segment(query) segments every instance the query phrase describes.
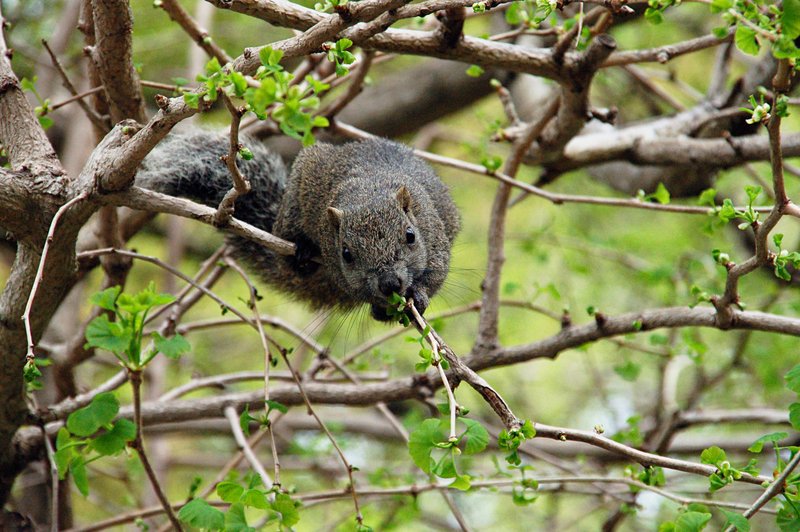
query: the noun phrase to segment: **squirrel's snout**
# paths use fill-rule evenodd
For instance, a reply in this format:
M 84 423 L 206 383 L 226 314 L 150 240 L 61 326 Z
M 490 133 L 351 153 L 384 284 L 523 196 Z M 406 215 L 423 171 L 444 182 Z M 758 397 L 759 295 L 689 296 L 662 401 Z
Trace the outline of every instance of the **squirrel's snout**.
M 378 283 L 379 290 L 383 295 L 388 297 L 393 293 L 402 294 L 402 280 L 394 273 L 390 273 L 380 277 Z

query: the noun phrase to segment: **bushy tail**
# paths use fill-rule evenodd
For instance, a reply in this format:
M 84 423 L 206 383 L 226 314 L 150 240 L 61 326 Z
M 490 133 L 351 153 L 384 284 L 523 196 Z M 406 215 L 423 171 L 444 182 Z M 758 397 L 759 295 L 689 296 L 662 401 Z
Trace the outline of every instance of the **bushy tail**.
M 216 207 L 233 184 L 227 167 L 220 157 L 228 153 L 229 138 L 221 134 L 199 130 L 191 133 L 171 133 L 144 159 L 137 174 L 135 185 L 171 195 L 186 197 L 212 207 Z M 286 169 L 279 156 L 269 151 L 258 141 L 248 137 L 242 137 L 241 141 L 255 156 L 250 160 L 237 159 L 239 170 L 251 181 L 251 192 L 237 199 L 235 207 L 235 217 L 267 231 L 271 231 L 286 184 Z

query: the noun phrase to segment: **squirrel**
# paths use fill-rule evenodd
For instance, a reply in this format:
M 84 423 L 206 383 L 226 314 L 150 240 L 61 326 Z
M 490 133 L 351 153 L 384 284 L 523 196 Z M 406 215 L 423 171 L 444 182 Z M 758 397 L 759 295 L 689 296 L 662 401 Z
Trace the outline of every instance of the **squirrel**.
M 374 138 L 338 145 L 319 143 L 302 149 L 288 173 L 280 157 L 252 138 L 244 139 L 254 158 L 236 162 L 251 184 L 251 191 L 235 200 L 235 217 L 296 244 L 295 256 L 282 256 L 238 235 L 227 237 L 235 257 L 243 260 L 267 283 L 310 304 L 314 308 L 337 307 L 348 310 L 365 303 L 371 305 L 371 314 L 378 321 L 389 321 L 388 298 L 394 293 L 413 299 L 416 309 L 422 314 L 448 274 L 451 247 L 460 227 L 460 217 L 447 189 L 430 166 L 412 153 L 412 149 L 391 140 Z M 232 185 L 227 167 L 219 158 L 228 152 L 228 140 L 221 135 L 206 131 L 170 134 L 144 159 L 137 173 L 136 185 L 161 192 L 189 198 L 216 207 Z

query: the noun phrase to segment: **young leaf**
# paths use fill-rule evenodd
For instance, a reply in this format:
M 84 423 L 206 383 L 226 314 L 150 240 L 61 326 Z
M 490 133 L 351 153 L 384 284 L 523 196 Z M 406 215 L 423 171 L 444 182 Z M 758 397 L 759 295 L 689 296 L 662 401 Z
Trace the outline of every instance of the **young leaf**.
M 791 369 L 785 376 L 786 383 L 786 387 L 790 390 L 800 395 L 800 363 Z
M 789 408 L 789 419 L 792 427 L 796 430 L 800 431 L 800 403 L 792 403 Z
M 136 435 L 136 427 L 132 421 L 125 419 L 119 419 L 113 426 L 111 430 L 92 440 L 90 447 L 102 455 L 114 455 L 124 450 L 128 442 L 133 441 Z
M 291 527 L 298 523 L 300 519 L 299 511 L 297 509 L 297 504 L 288 494 L 282 493 L 277 493 L 272 508 L 281 514 L 281 524 L 287 527 Z
M 462 436 L 462 440 L 466 437 L 466 444 L 464 448 L 464 453 L 469 455 L 479 453 L 485 449 L 489 440 L 489 433 L 478 421 L 466 418 L 461 418 L 461 422 L 467 425 L 467 429 Z
M 113 311 L 116 309 L 115 302 L 121 291 L 121 286 L 117 285 L 91 295 L 90 302 L 94 305 L 104 309 Z
M 88 496 L 89 492 L 89 484 L 84 461 L 82 457 L 77 457 L 70 462 L 69 471 L 77 488 L 84 497 Z
M 712 446 L 702 451 L 701 456 L 701 463 L 708 464 L 717 466 L 722 462 L 727 460 L 726 453 L 720 448 L 716 446 Z
M 756 38 L 756 32 L 752 29 L 746 26 L 740 24 L 737 27 L 735 34 L 735 45 L 743 52 L 750 55 L 757 55 L 760 49 L 759 44 Z
M 467 475 L 458 475 L 452 483 L 447 486 L 450 488 L 457 489 L 463 491 L 467 491 L 472 487 L 470 482 L 471 478 Z
M 181 508 L 177 515 L 180 520 L 194 527 L 209 530 L 222 530 L 225 525 L 225 514 L 221 511 L 213 507 L 203 499 L 193 499 Z
M 217 494 L 224 502 L 233 503 L 239 502 L 244 491 L 243 487 L 237 483 L 228 481 L 223 481 L 216 485 L 216 489 Z
M 153 335 L 154 344 L 157 350 L 170 358 L 175 359 L 179 358 L 181 354 L 191 351 L 191 346 L 185 338 L 179 334 L 176 334 L 169 338 L 165 338 L 156 331 Z
M 409 452 L 415 464 L 426 473 L 431 473 L 432 466 L 431 453 L 438 443 L 445 439 L 444 434 L 440 427 L 440 421 L 436 419 L 427 419 L 410 434 L 408 444 Z
M 782 35 L 789 39 L 793 40 L 800 36 L 800 0 L 783 0 L 783 12 L 781 16 L 781 27 Z
M 107 392 L 96 395 L 93 399 L 90 404 L 74 412 L 68 416 L 66 426 L 71 433 L 80 436 L 89 436 L 93 434 L 100 428 L 110 423 L 117 414 L 119 410 L 119 403 L 113 393 Z
M 128 350 L 133 339 L 132 331 L 118 322 L 111 322 L 108 316 L 104 314 L 92 320 L 88 325 L 86 331 L 87 347 L 97 347 L 111 352 L 117 355 L 124 353 Z
M 775 432 L 763 436 L 757 439 L 748 449 L 749 452 L 755 453 L 759 453 L 763 450 L 764 443 L 773 442 L 777 442 L 788 437 L 788 433 L 784 432 Z
M 248 526 L 243 504 L 241 503 L 237 503 L 232 505 L 231 505 L 228 511 L 225 515 L 224 524 L 224 530 L 227 532 L 255 532 L 255 528 Z

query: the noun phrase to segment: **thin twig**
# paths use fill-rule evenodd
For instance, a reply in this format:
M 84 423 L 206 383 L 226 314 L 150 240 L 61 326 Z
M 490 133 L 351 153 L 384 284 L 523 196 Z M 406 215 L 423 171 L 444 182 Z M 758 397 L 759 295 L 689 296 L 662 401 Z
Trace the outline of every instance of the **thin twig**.
M 28 298 L 22 318 L 26 332 L 27 344 L 26 360 L 32 364 L 35 357 L 34 349 L 35 347 L 32 330 L 30 323 L 30 315 L 38 287 L 42 280 L 47 256 L 50 246 L 54 240 L 54 236 L 58 223 L 63 215 L 74 205 L 88 197 L 90 193 L 87 190 L 67 202 L 58 209 L 51 221 L 45 243 L 42 251 L 37 270 Z
M 136 435 L 130 446 L 136 450 L 153 490 L 174 528 L 179 532 L 183 530 L 182 526 L 174 512 L 159 482 L 146 454 L 144 446 L 141 412 L 141 394 L 142 374 L 141 370 L 136 370 L 128 368 L 128 371 L 133 393 L 134 424 L 136 428 Z

